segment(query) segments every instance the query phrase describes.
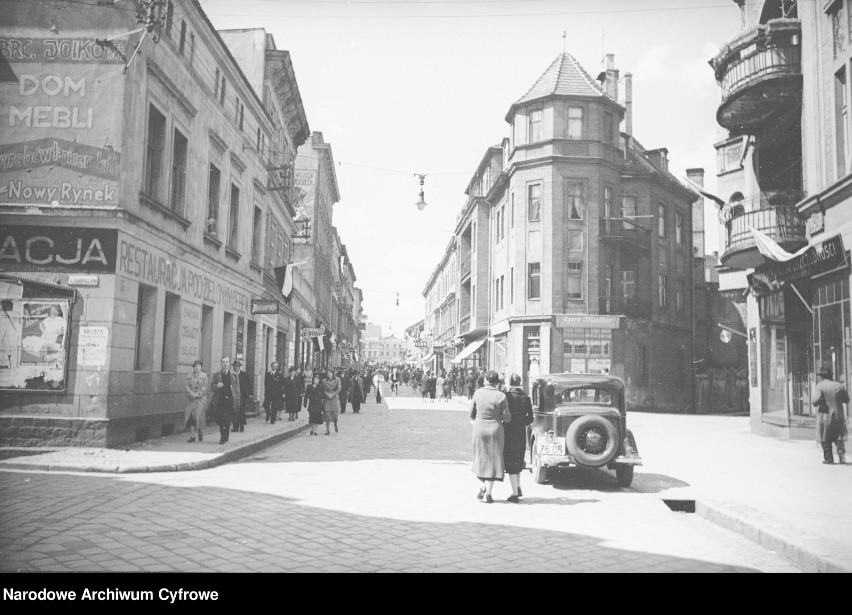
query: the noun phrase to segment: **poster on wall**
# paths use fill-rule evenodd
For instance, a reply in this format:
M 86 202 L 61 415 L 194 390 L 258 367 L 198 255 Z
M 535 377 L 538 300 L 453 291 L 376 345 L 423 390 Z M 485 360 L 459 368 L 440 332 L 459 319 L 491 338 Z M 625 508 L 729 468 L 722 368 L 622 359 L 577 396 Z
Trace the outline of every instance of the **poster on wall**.
M 85 369 L 89 369 L 93 368 L 98 369 L 106 367 L 107 359 L 107 352 L 109 332 L 108 328 L 104 326 L 81 326 L 79 330 L 78 339 L 78 366 Z
M 201 306 L 194 304 L 182 300 L 181 307 L 180 336 L 179 353 L 178 363 L 181 365 L 191 366 L 195 360 L 201 358 L 200 337 L 202 314 Z
M 69 301 L 56 300 L 20 299 L 16 300 L 3 300 L 0 318 L 0 389 L 23 389 L 62 392 L 66 386 L 65 380 L 69 331 Z

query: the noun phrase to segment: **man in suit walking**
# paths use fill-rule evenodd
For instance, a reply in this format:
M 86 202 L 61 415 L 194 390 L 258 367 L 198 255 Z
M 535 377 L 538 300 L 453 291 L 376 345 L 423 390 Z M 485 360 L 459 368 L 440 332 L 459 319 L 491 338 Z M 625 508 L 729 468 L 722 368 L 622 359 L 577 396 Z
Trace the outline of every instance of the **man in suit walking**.
M 237 374 L 240 386 L 241 403 L 237 418 L 233 424 L 233 431 L 244 432 L 246 421 L 246 414 L 247 408 L 253 400 L 253 388 L 251 378 L 247 372 L 241 369 L 242 363 L 239 354 L 233 363 L 233 372 Z
M 223 357 L 221 361 L 222 370 L 213 375 L 211 383 L 212 396 L 208 417 L 220 426 L 220 445 L 226 443 L 229 438 L 231 424 L 236 420 L 241 404 L 241 400 L 239 378 L 231 370 L 229 357 Z
M 823 464 L 834 464 L 832 444 L 836 446 L 840 465 L 845 463 L 845 442 L 847 438 L 846 411 L 846 406 L 849 402 L 848 393 L 843 385 L 833 380 L 832 373 L 832 366 L 827 363 L 819 369 L 818 374 L 819 380 L 814 390 L 812 403 L 817 409 L 817 436 L 823 449 L 824 457 Z
M 265 378 L 265 388 L 264 407 L 266 414 L 266 422 L 270 422 L 274 424 L 283 406 L 284 376 L 280 370 L 277 362 L 271 363 L 271 371 L 267 372 Z

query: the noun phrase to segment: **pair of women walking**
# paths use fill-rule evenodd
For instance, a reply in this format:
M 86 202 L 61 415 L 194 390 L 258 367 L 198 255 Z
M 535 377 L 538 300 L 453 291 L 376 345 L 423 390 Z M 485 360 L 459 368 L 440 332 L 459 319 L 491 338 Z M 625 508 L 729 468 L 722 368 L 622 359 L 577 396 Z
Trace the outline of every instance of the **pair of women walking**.
M 333 422 L 335 434 L 339 431 L 338 424 L 338 416 L 340 412 L 340 397 L 342 386 L 341 382 L 332 371 L 327 374 L 315 373 L 311 382 L 306 389 L 303 404 L 308 409 L 310 430 L 310 435 L 318 435 L 317 427 L 324 423 L 326 428 L 325 435 L 330 435 L 330 426 Z
M 504 474 L 508 472 L 513 494 L 506 501 L 518 503 L 522 494 L 520 486 L 520 472 L 525 468 L 526 426 L 533 422 L 532 402 L 521 387 L 521 377 L 515 373 L 510 376 L 510 389 L 505 392 L 498 389 L 499 375 L 492 370 L 485 375 L 486 385 L 476 390 L 473 395 L 473 403 L 470 416 L 473 422 L 473 472 L 483 485 L 476 497 L 486 503 L 493 503 L 492 489 L 495 481 L 503 482 Z

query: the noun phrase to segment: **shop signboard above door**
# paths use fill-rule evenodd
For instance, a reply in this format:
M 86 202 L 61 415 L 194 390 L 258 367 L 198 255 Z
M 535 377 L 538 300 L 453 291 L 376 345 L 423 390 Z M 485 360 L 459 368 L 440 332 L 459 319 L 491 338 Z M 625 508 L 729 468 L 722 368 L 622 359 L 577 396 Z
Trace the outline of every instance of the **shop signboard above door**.
M 251 314 L 278 314 L 278 302 L 275 300 L 251 300 Z
M 47 226 L 17 226 L 9 225 L 3 227 L 0 237 L 0 270 L 13 271 L 46 271 L 98 273 L 114 273 L 116 270 L 118 230 L 114 229 L 85 228 L 74 226 L 57 227 Z
M 620 316 L 614 315 L 582 315 L 566 314 L 566 315 L 556 315 L 556 328 L 593 328 L 618 329 L 620 325 Z
M 754 293 L 760 295 L 770 294 L 779 290 L 787 283 L 792 283 L 841 269 L 848 266 L 846 255 L 841 236 L 837 235 L 809 248 L 798 256 L 787 261 L 771 262 L 758 268 L 748 276 L 749 286 Z

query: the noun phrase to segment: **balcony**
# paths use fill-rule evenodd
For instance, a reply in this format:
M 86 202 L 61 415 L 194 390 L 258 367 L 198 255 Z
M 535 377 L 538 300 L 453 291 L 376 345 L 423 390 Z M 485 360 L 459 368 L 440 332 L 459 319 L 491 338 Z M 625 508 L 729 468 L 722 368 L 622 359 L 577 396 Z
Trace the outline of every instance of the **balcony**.
M 651 247 L 651 229 L 645 227 L 630 218 L 621 218 L 604 217 L 600 218 L 599 235 L 600 241 L 612 242 L 624 246 L 637 248 L 650 251 Z
M 625 299 L 609 297 L 599 297 L 599 313 L 603 315 L 622 315 L 630 317 L 651 319 L 652 311 L 650 302 L 641 300 L 637 298 L 631 298 Z
M 472 266 L 471 262 L 473 261 L 469 258 L 461 262 L 461 270 L 460 279 L 464 279 L 470 275 Z
M 717 111 L 717 122 L 734 136 L 742 134 L 754 134 L 778 114 L 793 105 L 800 107 L 802 92 L 801 51 L 801 24 L 798 19 L 773 19 L 748 31 L 730 43 L 710 62 L 722 91 L 722 102 Z
M 720 261 L 725 266 L 737 269 L 754 268 L 764 264 L 766 260 L 756 246 L 751 228 L 761 231 L 772 239 L 788 252 L 795 252 L 807 244 L 805 225 L 795 206 L 800 197 L 793 193 L 761 193 L 757 198 L 728 205 L 725 240 L 725 249 Z

